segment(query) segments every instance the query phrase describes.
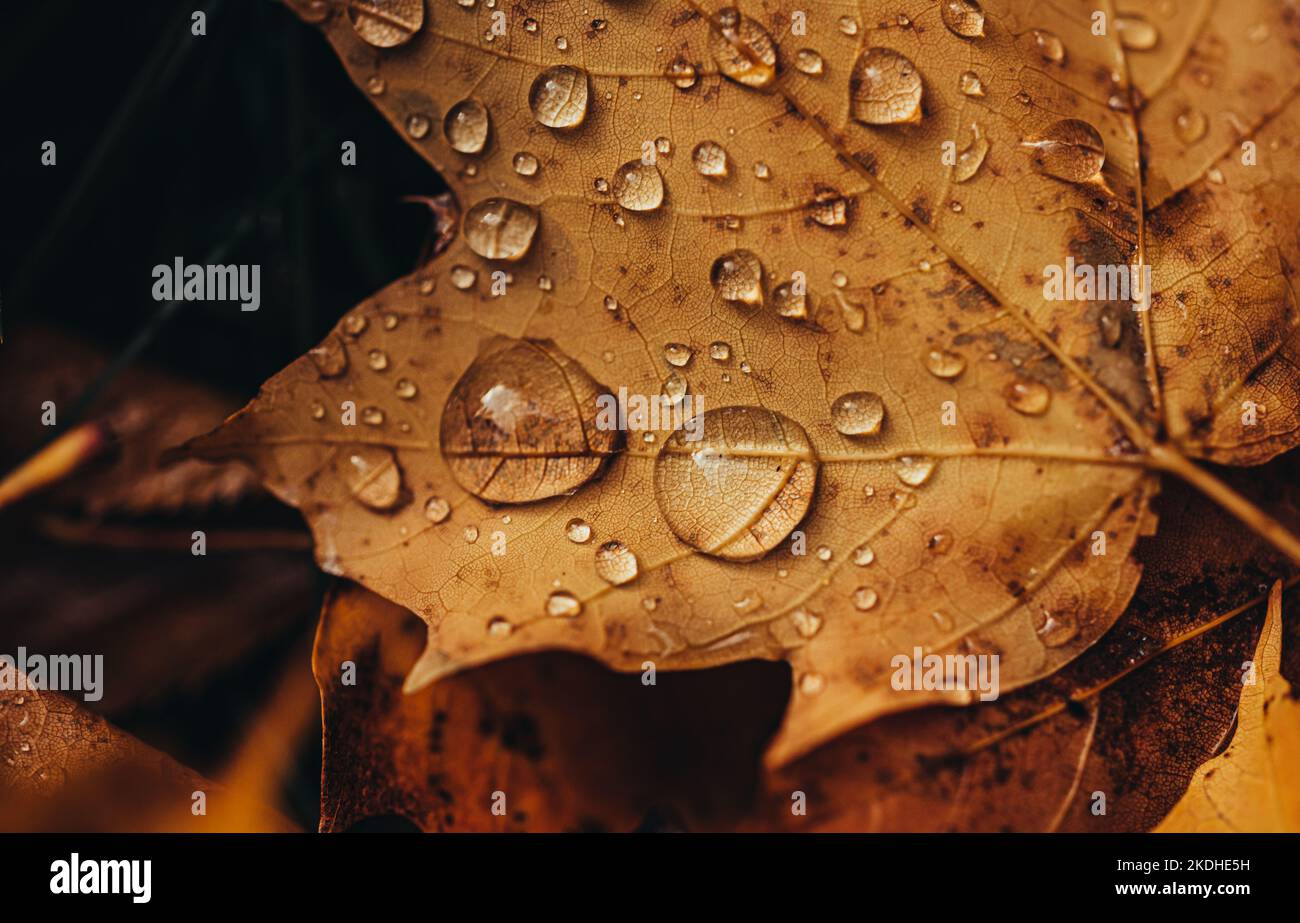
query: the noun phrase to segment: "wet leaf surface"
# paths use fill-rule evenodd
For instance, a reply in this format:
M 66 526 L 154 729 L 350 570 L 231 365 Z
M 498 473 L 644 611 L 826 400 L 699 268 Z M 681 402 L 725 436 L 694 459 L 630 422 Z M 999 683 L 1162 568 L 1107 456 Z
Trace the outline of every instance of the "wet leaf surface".
M 532 650 L 577 650 L 622 670 L 697 668 L 749 658 L 786 659 L 795 670 L 791 708 L 768 758 L 783 763 L 862 722 L 936 701 L 970 702 L 970 693 L 901 694 L 889 685 L 889 660 L 900 651 L 999 653 L 1003 691 L 1052 674 L 1093 644 L 1119 617 L 1140 576 L 1128 553 L 1155 526 L 1147 504 L 1163 468 L 1195 476 L 1185 457 L 1257 463 L 1294 444 L 1294 216 L 1286 124 L 1292 116 L 1287 50 L 1260 60 L 1239 120 L 1261 139 L 1259 166 L 1235 166 L 1235 145 L 1216 132 L 1198 171 L 1159 174 L 1144 146 L 1171 124 L 1150 128 L 1129 80 L 1160 102 L 1160 74 L 1195 66 L 1190 48 L 1221 30 L 1234 47 L 1259 20 L 1283 43 L 1300 28 L 1284 10 L 1247 3 L 1152 42 L 1136 22 L 1093 36 L 1088 2 L 1069 2 L 1049 22 L 1030 0 L 982 3 L 981 29 L 937 3 L 905 14 L 873 2 L 857 16 L 809 15 L 806 35 L 791 34 L 792 3 L 737 10 L 682 2 L 612 6 L 595 22 L 567 3 L 534 20 L 511 10 L 502 35 L 487 5 L 433 10 L 398 50 L 379 48 L 345 15 L 320 24 L 358 85 L 450 184 L 464 210 L 460 236 L 439 259 L 361 304 L 316 351 L 279 373 L 245 411 L 194 449 L 209 458 L 248 458 L 273 492 L 308 517 L 321 565 L 419 613 L 429 626 L 428 647 L 407 678 L 411 690 L 469 666 Z M 1119 298 L 1065 303 L 1044 299 L 1044 270 L 1066 264 L 1152 267 L 1149 312 Z M 702 414 L 704 438 L 686 455 L 683 428 L 629 416 L 621 452 L 598 445 L 600 392 L 669 397 Z M 836 401 L 849 394 L 878 396 L 882 421 L 845 427 Z M 635 577 L 609 582 L 596 556 L 613 541 L 635 556 Z M 541 351 L 555 364 L 545 376 L 498 358 Z M 941 160 L 945 141 L 970 154 L 959 175 Z M 481 136 L 454 112 L 483 112 L 491 129 Z M 576 409 L 556 399 L 555 373 L 571 384 Z M 1127 63 L 1174 48 L 1161 70 Z M 587 524 L 590 542 L 567 538 L 572 520 Z M 1247 425 L 1238 398 L 1261 411 Z

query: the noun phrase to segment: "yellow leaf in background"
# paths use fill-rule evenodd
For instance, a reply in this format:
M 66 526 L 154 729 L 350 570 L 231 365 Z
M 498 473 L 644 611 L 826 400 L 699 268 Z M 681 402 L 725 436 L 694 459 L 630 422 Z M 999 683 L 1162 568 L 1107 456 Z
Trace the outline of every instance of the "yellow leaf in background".
M 1243 686 L 1235 736 L 1226 751 L 1201 766 L 1193 778 L 1188 791 L 1154 832 L 1161 833 L 1195 832 L 1300 832 L 1300 795 L 1294 784 L 1300 773 L 1300 702 L 1279 672 L 1282 632 L 1282 584 L 1275 583 L 1270 597 L 1267 618 L 1254 658 L 1255 682 Z

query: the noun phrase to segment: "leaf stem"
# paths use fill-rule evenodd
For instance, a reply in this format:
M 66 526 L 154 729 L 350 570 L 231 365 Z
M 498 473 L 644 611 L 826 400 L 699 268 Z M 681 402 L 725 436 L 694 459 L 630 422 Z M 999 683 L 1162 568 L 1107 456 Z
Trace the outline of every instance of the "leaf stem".
M 1300 540 L 1285 527 L 1266 513 L 1252 501 L 1238 493 L 1208 470 L 1194 463 L 1177 451 L 1162 445 L 1153 445 L 1148 451 L 1154 467 L 1178 476 L 1213 500 L 1288 557 L 1295 564 L 1300 565 Z

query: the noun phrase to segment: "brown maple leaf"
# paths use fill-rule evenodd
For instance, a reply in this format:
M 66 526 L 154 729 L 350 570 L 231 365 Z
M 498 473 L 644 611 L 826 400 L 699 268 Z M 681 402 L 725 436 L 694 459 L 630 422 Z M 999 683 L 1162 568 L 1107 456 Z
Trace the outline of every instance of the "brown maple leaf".
M 610 6 L 595 20 L 577 3 L 548 4 L 544 22 L 523 8 L 431 8 L 409 1 L 309 9 L 357 83 L 450 184 L 463 209 L 461 236 L 436 261 L 366 300 L 309 354 L 272 379 L 248 408 L 192 449 L 209 459 L 244 458 L 311 524 L 321 565 L 419 613 L 429 625 L 428 647 L 407 678 L 408 691 L 471 665 L 533 650 L 579 650 L 622 670 L 694 668 L 757 657 L 790 662 L 796 691 L 769 758 L 780 764 L 858 724 L 904 708 L 974 701 L 973 690 L 898 691 L 889 680 L 899 652 L 998 654 L 1004 692 L 1054 673 L 1101 637 L 1123 610 L 1140 576 L 1128 553 L 1155 525 L 1147 507 L 1162 472 L 1189 479 L 1298 561 L 1300 542 L 1192 459 L 1259 463 L 1296 442 L 1294 173 L 1296 18 L 1274 4 L 1250 0 L 1160 36 L 1154 18 L 1126 15 L 1097 35 L 1089 2 L 1070 0 L 1049 16 L 1032 0 L 864 5 L 842 16 L 783 1 L 735 8 L 681 1 Z M 1133 271 L 1135 291 L 1076 301 L 1051 300 L 1043 277 L 1073 264 Z M 669 414 L 610 428 L 602 394 L 653 400 Z M 1250 102 L 1232 111 L 1258 154 L 1249 166 L 1221 127 L 1227 91 Z M 1249 41 L 1264 29 L 1266 53 L 1220 52 L 1243 68 L 1226 87 L 1209 52 Z M 1202 107 L 1216 129 L 1190 141 L 1180 108 Z M 1175 138 L 1196 150 L 1144 170 Z

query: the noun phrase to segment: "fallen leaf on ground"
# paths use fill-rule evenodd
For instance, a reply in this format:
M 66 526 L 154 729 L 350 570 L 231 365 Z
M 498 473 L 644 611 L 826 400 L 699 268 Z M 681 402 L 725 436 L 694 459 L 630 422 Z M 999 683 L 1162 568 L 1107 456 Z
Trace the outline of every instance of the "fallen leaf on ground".
M 1297 539 L 1188 458 L 1258 463 L 1295 443 L 1295 307 L 1287 275 L 1300 257 L 1290 192 L 1300 160 L 1288 154 L 1295 79 L 1294 18 L 1259 0 L 1218 10 L 1210 20 L 1235 46 L 1254 22 L 1274 30 L 1279 53 L 1250 59 L 1248 129 L 1267 142 L 1254 173 L 1225 162 L 1236 150 L 1217 130 L 1194 171 L 1162 173 L 1161 200 L 1147 197 L 1139 153 L 1146 138 L 1121 33 L 1091 34 L 1091 2 L 1071 0 L 1049 18 L 1030 0 L 991 0 L 954 23 L 942 3 L 905 12 L 878 2 L 838 16 L 812 10 L 804 35 L 792 33 L 795 3 L 736 8 L 687 2 L 609 6 L 596 21 L 578 4 L 555 4 L 531 30 L 516 11 L 441 7 L 378 30 L 371 15 L 328 15 L 320 25 L 358 85 L 447 181 L 463 206 L 462 234 L 435 262 L 368 299 L 222 429 L 191 446 L 207 459 L 243 458 L 311 524 L 321 565 L 419 613 L 429 625 L 428 649 L 407 678 L 409 691 L 470 666 L 525 651 L 583 651 L 620 670 L 696 668 L 751 658 L 786 659 L 795 670 L 791 709 L 768 757 L 778 765 L 867 720 L 934 702 L 970 703 L 969 690 L 901 694 L 888 680 L 899 651 L 999 654 L 1004 691 L 1050 676 L 1097 640 L 1122 612 L 1140 576 L 1128 553 L 1155 526 L 1147 508 L 1160 471 L 1178 472 L 1299 560 Z M 1127 294 L 1064 305 L 1045 296 L 1044 273 L 1068 263 L 1153 270 L 1149 311 Z M 698 443 L 680 421 L 631 418 L 613 431 L 598 417 L 601 393 L 659 400 L 702 425 Z M 1176 88 L 1135 67 L 1153 99 L 1178 99 Z M 1248 425 L 1237 398 L 1257 405 Z
M 1283 632 L 1283 588 L 1280 580 L 1274 584 L 1269 598 L 1267 619 L 1253 660 L 1243 665 L 1241 695 L 1234 734 L 1227 750 L 1198 768 L 1187 792 L 1155 831 L 1159 833 L 1196 832 L 1300 832 L 1300 801 L 1294 783 L 1300 776 L 1300 706 L 1290 685 L 1280 674 Z

